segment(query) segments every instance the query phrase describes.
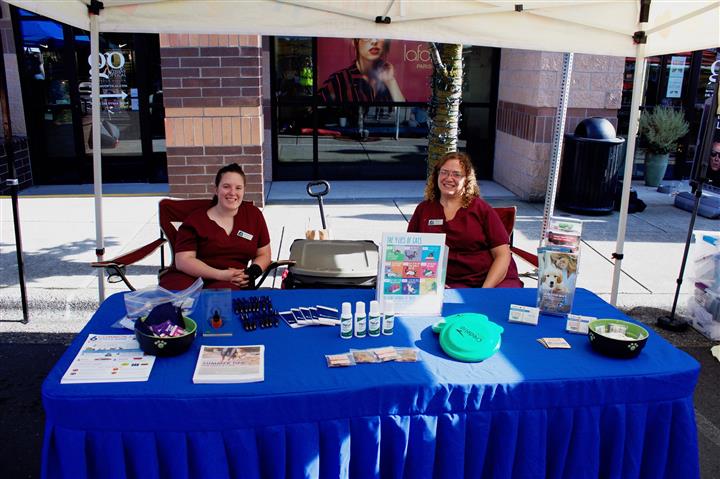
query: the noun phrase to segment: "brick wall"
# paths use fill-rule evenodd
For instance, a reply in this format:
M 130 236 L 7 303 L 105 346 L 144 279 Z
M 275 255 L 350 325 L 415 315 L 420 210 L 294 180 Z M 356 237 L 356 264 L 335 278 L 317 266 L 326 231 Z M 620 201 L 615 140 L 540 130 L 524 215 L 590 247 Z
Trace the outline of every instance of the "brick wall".
M 501 55 L 494 174 L 495 180 L 525 200 L 540 201 L 544 198 L 552 151 L 552 137 L 561 88 L 563 55 L 558 53 L 503 49 Z M 565 132 L 573 132 L 578 123 L 587 117 L 596 116 L 605 117 L 617 126 L 617 113 L 620 105 L 625 58 L 576 54 L 574 60 Z
M 222 165 L 235 162 L 243 166 L 247 179 L 245 199 L 262 207 L 264 199 L 262 151 L 263 141 L 263 116 L 261 104 L 261 37 L 252 35 L 220 35 L 164 34 L 160 36 L 164 102 L 166 114 L 165 125 L 170 196 L 184 198 L 203 198 L 212 196 L 214 176 Z
M 19 190 L 33 185 L 33 182 L 26 137 L 14 137 L 14 160 L 16 172 L 16 177 L 19 181 Z M 9 178 L 9 172 L 5 149 L 5 144 L 2 138 L 0 138 L 0 194 L 5 195 L 9 195 L 11 190 L 9 186 L 6 186 L 5 180 Z

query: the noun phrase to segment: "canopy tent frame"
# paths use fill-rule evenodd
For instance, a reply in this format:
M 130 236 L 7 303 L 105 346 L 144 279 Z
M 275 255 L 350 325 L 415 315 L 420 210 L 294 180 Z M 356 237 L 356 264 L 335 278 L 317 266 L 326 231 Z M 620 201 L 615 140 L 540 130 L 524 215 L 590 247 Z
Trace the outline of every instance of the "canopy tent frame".
M 257 10 L 243 10 L 243 21 L 231 23 L 230 10 L 217 12 L 211 8 L 218 4 L 226 6 L 232 2 L 207 2 L 207 21 L 213 24 L 212 33 L 282 34 L 287 35 L 362 36 L 473 44 L 513 48 L 558 51 L 552 46 L 574 47 L 564 55 L 562 88 L 563 92 L 556 116 L 552 155 L 543 218 L 543 236 L 554 207 L 572 67 L 572 53 L 584 53 L 635 57 L 637 66 L 634 80 L 617 237 L 610 303 L 616 305 L 622 263 L 634 153 L 646 70 L 646 56 L 715 47 L 719 37 L 716 19 L 720 9 L 720 1 L 696 0 L 685 2 L 659 2 L 657 17 L 664 20 L 650 26 L 651 0 L 630 1 L 554 2 L 529 0 L 522 3 L 495 1 L 474 2 L 458 0 L 443 3 L 444 8 L 423 15 L 421 7 L 434 3 L 408 0 L 390 0 L 386 2 L 371 2 L 372 8 L 361 9 L 358 2 L 350 3 L 346 11 L 331 1 L 301 2 L 297 0 L 256 0 Z M 99 145 L 100 126 L 99 83 L 97 67 L 99 31 L 154 31 L 160 33 L 182 31 L 208 33 L 210 28 L 201 22 L 187 24 L 194 1 L 134 0 L 71 0 L 55 2 L 43 2 L 36 0 L 7 0 L 12 4 L 91 31 L 92 58 L 92 103 L 93 145 Z M 101 156 L 100 148 L 93 148 L 96 220 L 96 253 L 100 262 L 103 254 Z M 508 38 L 504 31 L 527 31 L 527 25 L 532 19 L 542 22 L 535 28 L 548 28 L 542 40 L 534 38 L 530 46 L 526 38 Z M 286 22 L 278 23 L 278 14 L 269 15 L 269 9 L 288 9 L 285 14 L 300 23 L 298 15 L 309 11 L 306 25 L 299 27 Z M 601 22 L 589 12 L 609 6 L 624 13 Z M 485 21 L 483 15 L 492 17 L 493 23 L 516 22 L 499 31 Z M 430 20 L 434 22 L 420 33 L 405 27 Z M 437 28 L 434 20 L 443 20 L 443 27 L 454 19 L 458 28 Z M 87 19 L 78 14 L 78 5 L 87 5 Z M 100 300 L 104 299 L 104 282 L 99 271 Z M 677 9 L 680 13 L 665 20 L 670 7 Z M 682 36 L 678 25 L 698 35 Z M 710 26 L 710 32 L 697 31 L 699 25 Z M 658 46 L 648 47 L 648 40 L 657 39 Z M 167 16 L 162 22 L 152 20 L 163 14 Z M 376 16 L 365 12 L 373 10 L 384 12 Z M 463 30 L 470 23 L 476 30 Z M 634 12 L 635 21 L 629 21 L 630 12 Z M 487 36 L 494 33 L 502 38 L 496 39 Z M 319 30 L 319 22 L 321 18 L 324 31 Z M 491 34 L 482 34 L 485 27 Z M 598 36 L 587 34 L 588 29 Z

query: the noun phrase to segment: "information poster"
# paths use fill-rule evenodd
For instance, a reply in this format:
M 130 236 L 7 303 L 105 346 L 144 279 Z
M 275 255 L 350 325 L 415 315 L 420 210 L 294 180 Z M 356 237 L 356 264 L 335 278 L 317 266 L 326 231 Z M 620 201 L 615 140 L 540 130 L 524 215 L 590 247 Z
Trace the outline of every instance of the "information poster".
M 447 260 L 447 251 L 444 234 L 412 233 L 384 233 L 381 247 L 381 266 L 378 273 L 377 298 L 383 308 L 388 304 L 392 304 L 396 315 L 440 315 L 442 308 Z
M 666 96 L 668 98 L 680 98 L 681 96 L 686 61 L 686 57 L 676 56 L 671 57 L 671 62 L 669 66 L 669 71 Z

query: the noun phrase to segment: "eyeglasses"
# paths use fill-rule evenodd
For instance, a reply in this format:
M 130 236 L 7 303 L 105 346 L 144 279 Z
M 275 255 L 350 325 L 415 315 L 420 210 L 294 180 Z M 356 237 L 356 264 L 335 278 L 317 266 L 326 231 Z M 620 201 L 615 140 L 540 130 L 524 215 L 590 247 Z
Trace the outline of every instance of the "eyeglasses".
M 439 176 L 444 177 L 452 176 L 452 178 L 457 180 L 461 179 L 465 176 L 462 172 L 458 171 L 453 171 L 445 169 L 440 169 L 439 172 Z
M 711 151 L 710 153 L 710 157 L 720 157 L 720 151 Z

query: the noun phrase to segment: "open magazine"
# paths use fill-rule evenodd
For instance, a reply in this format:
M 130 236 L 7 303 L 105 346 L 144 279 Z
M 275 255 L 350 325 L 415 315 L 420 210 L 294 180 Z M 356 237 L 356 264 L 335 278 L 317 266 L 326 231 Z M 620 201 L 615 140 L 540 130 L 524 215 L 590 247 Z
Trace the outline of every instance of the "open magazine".
M 543 245 L 538 250 L 538 283 L 537 306 L 544 313 L 564 315 L 571 311 L 574 298 L 578 270 L 580 243 L 582 228 L 582 222 L 574 219 L 557 217 L 551 217 Z

